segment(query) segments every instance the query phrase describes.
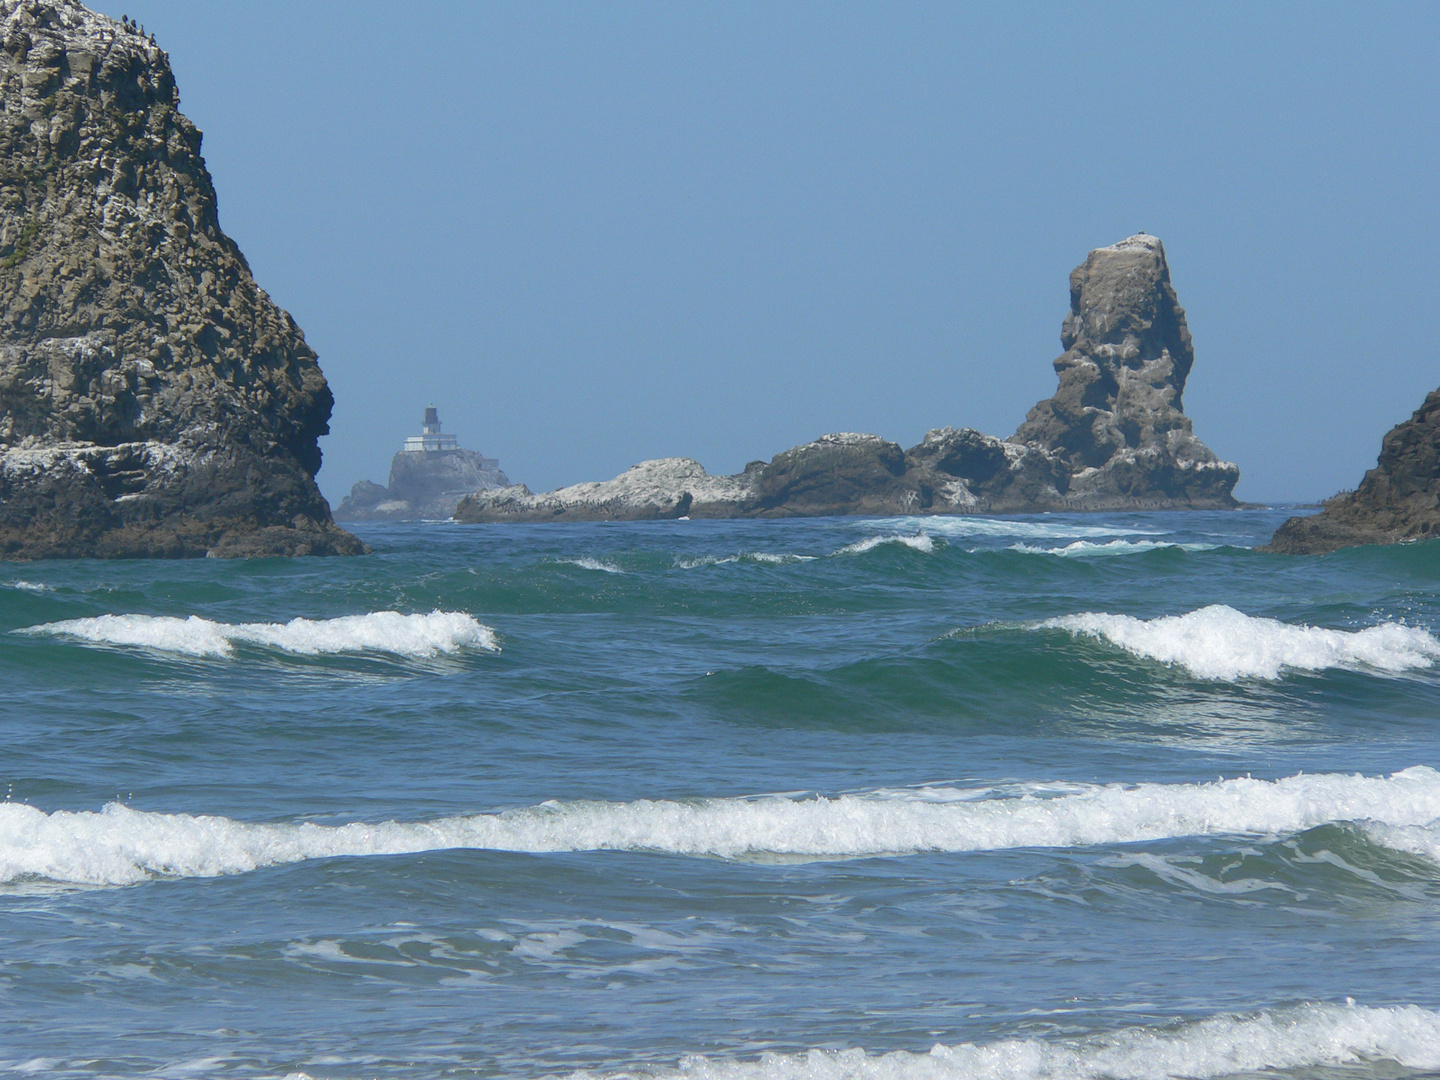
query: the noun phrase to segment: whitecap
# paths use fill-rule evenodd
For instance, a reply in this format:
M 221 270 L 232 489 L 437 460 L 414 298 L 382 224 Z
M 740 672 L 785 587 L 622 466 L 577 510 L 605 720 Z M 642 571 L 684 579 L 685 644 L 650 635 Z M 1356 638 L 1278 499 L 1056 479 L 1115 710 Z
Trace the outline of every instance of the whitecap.
M 72 884 L 125 885 L 157 876 L 207 877 L 320 858 L 404 854 L 451 848 L 539 853 L 612 850 L 729 858 L 793 858 L 813 860 L 922 853 L 1095 846 L 1210 835 L 1288 836 L 1327 823 L 1358 822 L 1367 827 L 1406 828 L 1440 822 L 1440 771 L 1417 765 L 1387 777 L 1335 774 L 1299 775 L 1272 781 L 1244 778 L 1192 784 L 1026 785 L 1020 794 L 997 788 L 971 799 L 959 788 L 952 799 L 931 785 L 906 798 L 903 790 L 821 797 L 781 796 L 672 800 L 547 802 L 524 808 L 415 822 L 353 823 L 337 826 L 296 823 L 251 824 L 222 817 L 148 812 L 113 803 L 98 811 L 43 811 L 24 804 L 0 804 L 0 883 L 39 880 Z
M 1162 549 L 1171 549 L 1192 552 L 1215 550 L 1223 545 L 1207 543 L 1172 543 L 1160 541 L 1115 539 L 1105 542 L 1081 540 L 1059 547 L 1044 547 L 1020 543 L 1011 544 L 1009 550 L 1063 557 L 1094 557 L 1117 556 L 1141 553 Z
M 871 1055 L 862 1050 L 812 1050 L 803 1054 L 767 1054 L 749 1061 L 688 1057 L 676 1069 L 656 1071 L 656 1080 L 1060 1080 L 1161 1080 L 1179 1076 L 1196 1080 L 1275 1071 L 1354 1066 L 1386 1061 L 1414 1071 L 1440 1069 L 1440 1013 L 1414 1006 L 1367 1007 L 1351 1003 L 1313 1003 L 1243 1015 L 1224 1014 L 1182 1024 L 1128 1028 L 1077 1038 L 1015 1038 L 986 1043 L 936 1044 L 926 1055 L 903 1051 Z M 616 1073 L 602 1074 L 617 1080 L 634 1074 Z
M 555 561 L 564 564 L 572 565 L 582 569 L 613 574 L 623 574 L 624 572 L 621 568 L 613 563 L 589 557 L 583 557 L 574 559 L 560 559 Z
M 990 538 L 1049 539 L 1168 535 L 1168 530 L 1153 528 L 1085 525 L 1042 517 L 1012 520 L 963 515 L 914 516 L 874 519 L 866 523 L 869 527 L 886 530 L 911 530 L 922 529 L 932 534 L 948 538 Z
M 469 648 L 500 651 L 494 631 L 466 613 L 437 611 L 429 614 L 402 614 L 394 610 L 319 620 L 296 618 L 286 623 L 222 623 L 192 615 L 186 618 L 132 614 L 112 614 L 50 623 L 15 631 L 21 633 L 67 637 L 94 644 L 133 646 L 200 657 L 230 656 L 236 643 L 255 645 L 300 655 L 312 655 L 354 652 L 379 652 L 421 659 Z
M 1387 622 L 1353 632 L 1284 623 L 1275 619 L 1247 615 L 1226 605 L 1212 605 L 1181 615 L 1144 620 L 1130 616 L 1089 612 L 1052 619 L 1037 624 L 1037 628 L 1054 628 L 1107 641 L 1137 656 L 1183 667 L 1199 678 L 1233 681 L 1245 678 L 1278 679 L 1285 670 L 1317 671 L 1333 668 L 1368 668 L 1391 673 L 1431 667 L 1440 653 L 1440 641 L 1422 628 Z
M 18 579 L 9 583 L 8 587 L 15 590 L 34 593 L 54 592 L 54 587 L 45 584 L 32 582 L 27 580 Z
M 926 554 L 933 553 L 935 546 L 934 540 L 924 531 L 917 534 L 887 534 L 868 537 L 854 543 L 843 546 L 832 554 L 836 556 L 865 553 L 883 545 L 898 544 Z
M 681 569 L 696 569 L 711 566 L 747 562 L 765 565 L 788 565 L 802 562 L 815 561 L 818 557 L 788 553 L 775 553 L 760 551 L 751 551 L 722 556 L 706 555 L 692 559 L 676 558 L 674 565 Z

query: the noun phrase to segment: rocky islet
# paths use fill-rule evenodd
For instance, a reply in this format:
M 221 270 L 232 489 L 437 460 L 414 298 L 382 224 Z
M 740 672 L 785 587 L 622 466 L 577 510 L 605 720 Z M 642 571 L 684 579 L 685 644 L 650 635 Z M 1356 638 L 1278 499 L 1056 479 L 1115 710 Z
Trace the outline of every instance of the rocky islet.
M 1440 537 L 1440 389 L 1430 392 L 1416 413 L 1385 435 L 1376 466 L 1368 471 L 1355 491 L 1339 493 L 1325 502 L 1319 514 L 1293 517 L 1283 523 L 1264 550 L 1287 554 L 1322 554 L 1353 546 L 1399 543 Z
M 740 474 L 712 477 L 693 459 L 669 458 L 644 462 L 611 481 L 580 484 L 537 495 L 521 485 L 468 495 L 454 512 L 458 521 L 639 520 L 688 517 L 783 517 L 858 514 L 1017 513 L 1074 510 L 1228 509 L 1238 505 L 1231 494 L 1240 472 L 1199 442 L 1181 402 L 1194 357 L 1190 333 L 1171 281 L 1163 246 L 1157 237 L 1139 234 L 1094 252 L 1071 275 L 1071 310 L 1062 327 L 1063 353 L 1054 363 L 1060 382 L 1055 396 L 1037 404 L 1015 434 L 1005 441 L 969 428 L 938 428 L 909 450 L 873 434 L 833 433 L 750 465 Z

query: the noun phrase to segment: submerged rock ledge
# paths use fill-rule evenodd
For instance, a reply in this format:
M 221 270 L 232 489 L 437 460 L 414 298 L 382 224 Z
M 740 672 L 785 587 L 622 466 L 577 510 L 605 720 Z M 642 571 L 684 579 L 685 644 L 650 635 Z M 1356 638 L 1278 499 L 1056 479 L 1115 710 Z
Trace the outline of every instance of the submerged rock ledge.
M 1015 434 L 1005 441 L 969 428 L 938 427 L 908 451 L 874 434 L 834 433 L 750 465 L 740 474 L 712 477 L 692 458 L 667 458 L 643 462 L 610 481 L 579 484 L 538 495 L 521 485 L 473 493 L 460 502 L 454 518 L 466 523 L 670 519 L 682 517 L 783 517 L 862 514 L 943 514 L 1234 508 L 1238 467 L 1218 459 L 1195 435 L 1182 409 L 1182 394 L 1194 360 L 1190 333 L 1170 279 L 1163 246 L 1156 237 L 1140 234 L 1094 252 L 1070 275 L 1071 309 L 1062 328 L 1063 353 L 1054 363 L 1060 382 L 1055 396 L 1037 404 Z
M 134 26 L 92 12 L 73 0 L 0 0 L 0 400 L 0 558 L 229 556 L 361 553 L 365 545 L 335 525 L 313 478 L 322 463 L 317 438 L 327 432 L 333 396 L 299 327 L 257 286 L 241 251 L 219 228 L 214 187 L 200 153 L 201 133 L 178 111 L 178 93 L 166 53 Z

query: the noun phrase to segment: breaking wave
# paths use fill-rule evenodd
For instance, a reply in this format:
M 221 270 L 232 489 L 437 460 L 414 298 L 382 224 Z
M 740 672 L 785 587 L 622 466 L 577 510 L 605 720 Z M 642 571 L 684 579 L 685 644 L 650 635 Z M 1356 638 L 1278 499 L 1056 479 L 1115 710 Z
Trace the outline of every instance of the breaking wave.
M 440 612 L 404 615 L 394 610 L 319 620 L 297 618 L 285 623 L 221 623 L 195 616 L 187 618 L 125 614 L 66 620 L 23 629 L 17 633 L 67 637 L 102 645 L 134 646 L 198 657 L 226 657 L 233 653 L 235 644 L 257 645 L 300 655 L 313 655 L 358 652 L 379 652 L 414 658 L 426 658 L 467 648 L 500 651 L 494 630 L 464 612 Z
M 589 557 L 583 557 L 575 559 L 561 559 L 556 562 L 575 566 L 582 569 L 613 574 L 621 574 L 625 572 L 613 563 Z
M 1295 1069 L 1381 1065 L 1381 1075 L 1394 1076 L 1394 1065 L 1413 1070 L 1440 1069 L 1440 1014 L 1414 1005 L 1380 1008 L 1349 1004 L 1315 1003 L 1246 1015 L 1220 1015 L 1193 1022 L 1161 1027 L 1134 1027 L 1078 1039 L 1017 1038 L 982 1044 L 935 1045 L 926 1055 L 902 1051 L 873 1055 L 859 1049 L 764 1055 L 757 1061 L 716 1060 L 697 1056 L 683 1060 L 678 1069 L 659 1071 L 657 1078 L 684 1080 L 963 1080 L 1159 1080 L 1173 1077 L 1212 1078 Z M 634 1074 L 609 1074 L 611 1080 Z
M 741 552 L 724 556 L 707 555 L 692 559 L 677 558 L 674 565 L 681 569 L 696 569 L 702 567 L 746 562 L 764 565 L 785 565 L 816 560 L 817 556 L 802 555 L 790 553 L 775 553 L 759 551 Z
M 917 534 L 889 534 L 873 536 L 842 547 L 832 554 L 837 555 L 858 554 L 867 552 L 883 545 L 899 544 L 927 554 L 932 553 L 935 549 L 935 541 L 924 531 Z
M 319 858 L 400 854 L 459 848 L 538 853 L 613 850 L 734 858 L 788 857 L 813 859 L 1030 848 L 1092 846 L 1206 835 L 1288 835 L 1329 823 L 1358 822 L 1383 844 L 1386 829 L 1410 830 L 1440 821 L 1440 771 L 1418 765 L 1387 777 L 1335 774 L 1299 775 L 1272 781 L 1242 778 L 1196 784 L 1020 785 L 1003 788 L 920 788 L 812 798 L 774 796 L 683 801 L 551 802 L 524 808 L 411 823 L 393 821 L 325 826 L 308 823 L 251 824 L 220 817 L 145 812 L 112 802 L 100 811 L 43 811 L 25 804 L 0 803 L 0 884 L 35 879 L 72 884 L 127 885 L 155 876 L 208 877 Z
M 9 583 L 6 587 L 19 591 L 38 593 L 49 592 L 54 591 L 53 587 L 45 584 L 32 582 L 22 579 L 18 579 Z
M 1060 547 L 1043 547 L 1018 542 L 1010 546 L 1010 550 L 1063 557 L 1099 557 L 1135 554 L 1158 550 L 1179 550 L 1194 552 L 1217 549 L 1223 545 L 1204 543 L 1172 543 L 1160 541 L 1115 539 L 1105 542 L 1079 540 Z
M 1010 520 L 972 516 L 938 516 L 898 517 L 872 520 L 869 524 L 877 528 L 902 529 L 923 529 L 929 533 L 947 538 L 986 538 L 1049 539 L 1166 535 L 1167 529 L 1086 525 L 1054 520 Z
M 1040 622 L 1037 628 L 1056 628 L 1107 641 L 1139 657 L 1182 666 L 1199 678 L 1233 681 L 1244 678 L 1278 679 L 1284 670 L 1316 671 L 1332 668 L 1370 668 L 1392 673 L 1431 667 L 1440 655 L 1440 641 L 1422 628 L 1386 623 L 1353 632 L 1287 624 L 1271 618 L 1250 616 L 1226 605 L 1213 605 L 1181 615 L 1144 620 L 1125 615 L 1086 612 Z

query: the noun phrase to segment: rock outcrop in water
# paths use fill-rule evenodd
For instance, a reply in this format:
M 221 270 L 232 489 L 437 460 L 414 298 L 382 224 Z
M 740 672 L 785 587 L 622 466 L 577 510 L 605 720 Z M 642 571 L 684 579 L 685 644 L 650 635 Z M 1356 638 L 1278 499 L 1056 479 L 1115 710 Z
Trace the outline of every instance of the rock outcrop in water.
M 510 487 L 510 481 L 499 468 L 499 461 L 459 447 L 455 436 L 443 434 L 436 407 L 427 408 L 422 434 L 408 438 L 392 461 L 387 487 L 366 480 L 357 483 L 335 511 L 337 521 L 409 521 L 450 519 L 463 497 L 474 492 Z
M 1066 500 L 1073 507 L 1086 509 L 1233 508 L 1236 504 L 1231 493 L 1240 475 L 1236 466 L 1222 461 L 1194 436 L 1191 421 L 1182 412 L 1182 396 L 1194 359 L 1191 336 L 1172 284 L 1160 239 L 1140 233 L 1112 246 L 1096 250 L 1070 275 L 1071 311 L 1062 328 L 1063 354 L 1054 361 L 1060 384 L 1054 397 L 1036 404 L 1010 442 L 1042 450 L 1062 463 L 1069 475 Z
M 1395 543 L 1440 537 L 1440 389 L 1431 392 L 1410 419 L 1396 426 L 1384 438 L 1376 467 L 1369 470 L 1356 490 L 1339 494 L 1326 501 L 1320 514 L 1287 519 L 1264 550 L 1290 554 L 1320 554 L 1351 546 Z
M 709 476 L 698 462 L 680 457 L 645 462 L 608 482 L 580 484 L 536 496 L 523 487 L 477 492 L 461 502 L 454 515 L 460 521 L 642 520 L 685 517 L 778 517 L 859 514 L 1015 513 L 1074 510 L 1229 509 L 1238 505 L 1231 495 L 1239 469 L 1217 457 L 1195 437 L 1181 399 L 1194 358 L 1190 335 L 1170 279 L 1161 241 L 1141 234 L 1094 252 L 1071 276 L 1071 311 L 1062 328 L 1063 355 L 1053 362 L 1061 380 L 1056 395 L 1036 405 L 1018 431 L 1007 441 L 967 428 L 938 428 L 909 450 L 872 434 L 829 434 L 730 476 Z
M 200 153 L 201 133 L 178 110 L 178 92 L 165 52 L 131 25 L 113 21 L 69 0 L 0 0 L 0 73 L 4 105 L 0 120 L 0 558 L 239 555 L 358 554 L 364 545 L 336 526 L 314 480 L 334 398 L 296 323 L 257 286 L 241 251 L 219 228 L 214 187 Z

